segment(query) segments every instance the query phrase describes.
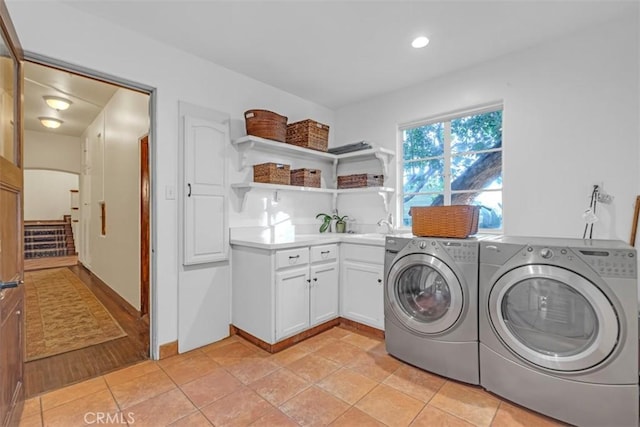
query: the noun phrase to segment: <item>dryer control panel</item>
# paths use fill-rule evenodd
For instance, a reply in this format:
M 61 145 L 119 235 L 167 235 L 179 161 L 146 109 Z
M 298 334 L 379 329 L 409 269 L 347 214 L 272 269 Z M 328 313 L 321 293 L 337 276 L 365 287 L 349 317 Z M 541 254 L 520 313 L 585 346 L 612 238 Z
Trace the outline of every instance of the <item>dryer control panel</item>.
M 461 263 L 477 263 L 479 255 L 479 246 L 477 242 L 461 241 L 426 239 L 414 239 L 410 244 L 424 252 L 436 254 L 443 249 L 452 257 L 454 261 Z
M 636 278 L 637 261 L 635 251 L 621 250 L 593 250 L 579 249 L 577 251 L 580 257 L 588 264 L 599 274 L 604 277 L 631 278 Z

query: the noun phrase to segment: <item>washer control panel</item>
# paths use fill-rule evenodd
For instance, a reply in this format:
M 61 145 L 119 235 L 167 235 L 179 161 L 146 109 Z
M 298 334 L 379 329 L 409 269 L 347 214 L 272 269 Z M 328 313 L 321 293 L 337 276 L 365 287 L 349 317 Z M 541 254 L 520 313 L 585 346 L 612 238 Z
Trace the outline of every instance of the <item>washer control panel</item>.
M 570 267 L 577 257 L 586 263 L 597 273 L 602 277 L 623 278 L 628 278 L 635 279 L 637 276 L 637 265 L 636 252 L 632 250 L 616 249 L 590 249 L 558 247 L 527 246 L 522 253 L 523 257 L 537 259 L 541 261 L 546 260 L 552 260 L 557 263 L 566 263 L 566 267 Z
M 476 242 L 441 240 L 417 239 L 412 240 L 412 244 L 419 249 L 428 253 L 436 254 L 443 249 L 457 262 L 470 263 L 477 263 L 479 258 L 479 246 Z

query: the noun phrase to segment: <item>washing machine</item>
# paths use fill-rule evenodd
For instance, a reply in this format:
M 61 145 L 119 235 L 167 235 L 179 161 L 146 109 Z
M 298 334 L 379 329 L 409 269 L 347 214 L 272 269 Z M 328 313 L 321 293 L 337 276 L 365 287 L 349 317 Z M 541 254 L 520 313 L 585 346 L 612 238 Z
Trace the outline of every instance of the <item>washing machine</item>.
M 636 250 L 621 241 L 562 239 L 540 239 L 517 237 L 503 237 L 490 242 L 480 242 L 479 295 L 480 372 L 482 386 L 489 391 L 529 408 L 565 422 L 581 426 L 637 426 L 639 413 L 638 372 L 638 307 Z
M 477 307 L 477 290 L 479 246 L 477 239 L 443 239 L 388 236 L 386 240 L 384 294 L 385 340 L 387 352 L 397 358 L 417 367 L 446 377 L 473 384 L 479 384 Z

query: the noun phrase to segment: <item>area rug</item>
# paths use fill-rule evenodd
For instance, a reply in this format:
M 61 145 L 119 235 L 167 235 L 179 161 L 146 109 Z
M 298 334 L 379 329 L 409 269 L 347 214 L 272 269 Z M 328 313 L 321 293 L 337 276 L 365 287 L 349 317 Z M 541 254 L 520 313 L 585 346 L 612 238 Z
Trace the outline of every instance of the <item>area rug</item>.
M 113 340 L 127 335 L 121 327 L 102 304 L 78 277 L 67 268 L 56 268 L 25 273 L 26 351 L 26 360 L 31 361 Z

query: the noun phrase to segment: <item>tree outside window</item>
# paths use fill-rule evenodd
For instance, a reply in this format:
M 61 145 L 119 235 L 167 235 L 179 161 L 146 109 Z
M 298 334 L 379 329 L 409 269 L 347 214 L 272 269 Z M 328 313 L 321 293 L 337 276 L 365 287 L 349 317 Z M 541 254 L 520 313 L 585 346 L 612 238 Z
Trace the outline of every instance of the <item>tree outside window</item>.
M 402 129 L 403 170 L 402 205 L 402 222 L 404 226 L 411 226 L 410 207 L 415 206 L 474 205 L 480 206 L 479 228 L 487 230 L 498 231 L 502 229 L 503 220 L 502 211 L 502 109 L 495 109 L 470 115 L 454 116 L 450 119 L 433 122 Z

